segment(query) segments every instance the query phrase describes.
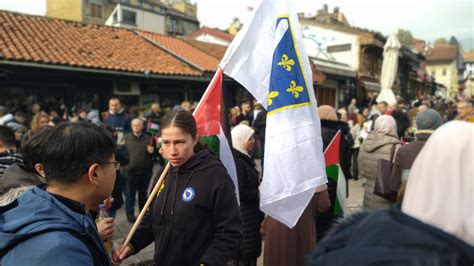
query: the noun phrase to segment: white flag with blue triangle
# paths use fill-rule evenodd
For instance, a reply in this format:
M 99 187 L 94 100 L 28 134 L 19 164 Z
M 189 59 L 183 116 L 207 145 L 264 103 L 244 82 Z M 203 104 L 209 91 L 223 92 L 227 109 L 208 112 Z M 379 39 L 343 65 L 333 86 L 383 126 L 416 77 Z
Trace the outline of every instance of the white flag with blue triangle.
M 291 228 L 295 225 L 314 194 L 316 187 L 327 183 L 326 172 L 322 144 L 320 122 L 313 86 L 312 75 L 308 57 L 304 48 L 298 20 L 291 1 L 279 0 L 263 0 L 250 23 L 239 32 L 230 45 L 220 65 L 224 72 L 244 86 L 268 110 L 266 135 L 263 180 L 260 186 L 260 207 L 262 211 Z

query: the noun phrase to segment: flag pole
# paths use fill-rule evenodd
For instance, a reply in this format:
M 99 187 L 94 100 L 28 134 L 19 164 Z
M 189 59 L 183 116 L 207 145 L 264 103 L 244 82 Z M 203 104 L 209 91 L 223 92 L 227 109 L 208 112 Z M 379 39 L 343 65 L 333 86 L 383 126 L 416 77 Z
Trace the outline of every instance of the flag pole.
M 141 222 L 145 214 L 151 203 L 156 196 L 164 180 L 164 179 L 168 172 L 171 165 L 168 161 L 158 181 L 154 187 L 139 215 L 137 218 L 126 239 L 123 243 L 120 249 L 120 254 L 126 248 L 135 232 L 138 226 Z
M 125 240 L 120 248 L 120 253 L 122 253 L 125 248 L 126 248 L 135 232 L 138 226 L 141 222 L 144 216 L 152 201 L 156 196 L 163 181 L 168 172 L 170 167 L 171 167 L 170 163 L 168 162 L 165 167 L 159 179 L 147 200 L 147 201 L 144 206 L 127 236 L 126 240 Z M 219 66 L 215 74 L 210 83 L 209 86 L 211 86 L 215 81 L 218 78 Z M 201 99 L 193 113 L 194 116 L 202 103 L 203 104 Z M 207 88 L 202 97 L 203 100 L 205 97 L 206 93 L 210 93 L 208 89 Z

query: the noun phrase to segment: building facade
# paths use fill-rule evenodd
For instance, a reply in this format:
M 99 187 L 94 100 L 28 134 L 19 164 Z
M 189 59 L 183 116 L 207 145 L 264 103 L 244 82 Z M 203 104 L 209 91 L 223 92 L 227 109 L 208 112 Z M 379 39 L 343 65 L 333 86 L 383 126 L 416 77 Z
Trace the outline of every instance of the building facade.
M 187 1 L 172 1 L 167 5 L 158 0 L 74 0 L 47 0 L 47 5 L 46 16 L 50 17 L 102 25 L 109 25 L 149 31 L 157 33 L 175 35 L 185 35 L 200 28 L 199 23 L 196 16 L 197 6 Z
M 465 66 L 464 79 L 464 85 L 465 89 L 464 90 L 464 94 L 469 97 L 474 95 L 474 50 L 471 50 L 471 51 L 464 53 L 464 62 Z
M 331 63 L 333 68 L 338 69 L 340 73 L 344 73 L 337 82 L 332 81 L 324 82 L 315 86 L 321 90 L 334 90 L 335 84 L 337 84 L 337 93 L 335 97 L 336 101 L 330 105 L 337 106 L 347 106 L 352 98 L 357 98 L 359 103 L 366 105 L 377 95 L 380 90 L 380 77 L 383 49 L 385 39 L 381 34 L 357 28 L 351 27 L 344 16 L 337 7 L 330 13 L 325 5 L 322 10 L 318 10 L 317 15 L 313 17 L 304 17 L 304 15 L 299 16 L 300 21 L 307 51 L 310 56 Z M 316 95 L 327 95 L 327 92 L 316 92 Z M 323 73 L 325 77 L 331 76 L 334 74 L 328 73 Z
M 447 91 L 446 98 L 454 98 L 458 91 L 459 87 L 458 60 L 458 47 L 451 45 L 438 45 L 428 49 L 426 56 L 426 70 L 428 74 L 435 78 L 437 83 L 441 84 L 442 86 L 446 87 Z

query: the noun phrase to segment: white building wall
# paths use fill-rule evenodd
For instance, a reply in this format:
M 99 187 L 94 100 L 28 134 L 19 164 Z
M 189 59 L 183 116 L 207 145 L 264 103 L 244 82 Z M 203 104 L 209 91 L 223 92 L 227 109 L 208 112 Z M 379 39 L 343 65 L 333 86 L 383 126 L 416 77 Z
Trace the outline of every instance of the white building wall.
M 464 93 L 469 96 L 470 95 L 474 95 L 474 62 L 468 62 L 465 64 L 466 68 L 466 69 L 464 73 L 464 78 L 468 78 L 465 84 L 465 89 Z M 471 74 L 470 76 L 468 75 Z
M 166 34 L 166 17 L 160 14 L 150 12 L 142 10 L 132 8 L 124 6 L 118 4 L 114 11 L 110 15 L 105 24 L 107 25 L 132 29 L 138 29 L 142 30 L 156 33 L 161 34 Z M 128 23 L 123 23 L 122 14 L 122 10 L 127 10 L 135 13 L 136 24 L 132 25 Z M 114 21 L 114 17 L 115 15 L 118 21 Z
M 357 71 L 359 67 L 359 55 L 360 47 L 358 35 L 324 28 L 312 25 L 308 25 L 302 24 L 302 32 L 304 40 L 304 45 L 309 56 L 327 60 L 331 60 L 347 64 L 354 70 Z M 345 45 L 350 43 L 350 50 L 337 52 L 327 52 L 327 46 Z M 327 53 L 332 59 L 327 57 L 324 53 Z
M 161 34 L 166 34 L 166 19 L 165 17 L 161 15 L 155 14 L 148 12 L 142 11 L 137 13 L 137 22 L 138 28 L 143 29 L 143 30 L 153 32 Z
M 195 38 L 195 40 L 196 40 L 208 43 L 227 46 L 231 43 L 229 42 L 215 37 L 215 36 L 207 34 L 202 34 Z

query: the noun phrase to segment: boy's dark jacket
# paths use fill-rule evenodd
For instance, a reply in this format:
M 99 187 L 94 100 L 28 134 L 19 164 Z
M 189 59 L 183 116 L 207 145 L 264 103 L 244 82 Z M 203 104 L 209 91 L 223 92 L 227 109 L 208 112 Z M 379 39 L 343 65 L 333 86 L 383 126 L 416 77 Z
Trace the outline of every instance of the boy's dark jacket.
M 34 187 L 24 192 L 18 199 L 7 205 L 0 207 L 0 250 L 10 249 L 8 253 L 1 258 L 1 265 L 93 265 L 96 260 L 93 256 L 102 258 L 98 264 L 103 265 L 111 265 L 103 243 L 97 231 L 96 226 L 91 216 L 74 211 L 54 196 L 45 191 L 43 187 Z M 77 234 L 70 234 L 71 230 Z

